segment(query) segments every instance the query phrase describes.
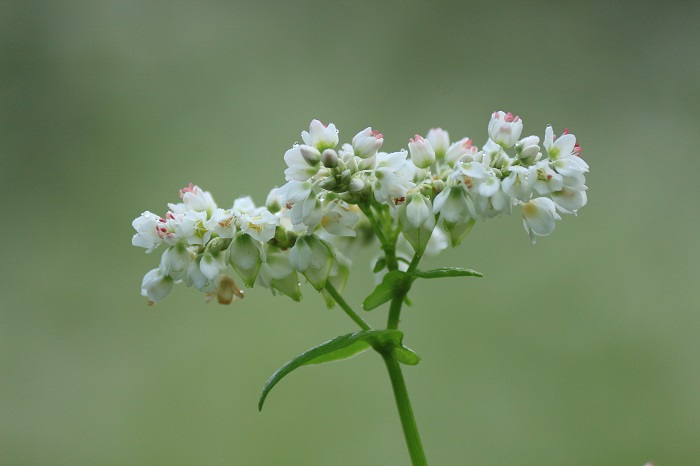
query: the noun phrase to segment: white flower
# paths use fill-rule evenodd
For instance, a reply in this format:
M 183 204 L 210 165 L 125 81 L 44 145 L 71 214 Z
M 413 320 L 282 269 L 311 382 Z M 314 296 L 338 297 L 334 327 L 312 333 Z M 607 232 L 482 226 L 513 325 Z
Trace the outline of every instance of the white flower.
M 452 186 L 447 188 L 435 197 L 433 204 L 433 211 L 440 214 L 442 219 L 447 223 L 455 224 L 467 222 L 476 215 L 472 200 L 468 196 L 462 186 Z
M 246 286 L 252 287 L 254 284 L 262 263 L 264 259 L 260 244 L 247 234 L 239 233 L 233 240 L 228 250 L 228 258 L 230 263 L 243 280 Z
M 171 291 L 173 284 L 173 279 L 165 274 L 159 267 L 146 273 L 142 281 L 141 290 L 141 294 L 149 299 L 151 303 L 155 303 L 165 298 Z
M 548 160 L 542 160 L 534 165 L 536 169 L 536 174 L 533 186 L 534 191 L 541 195 L 545 195 L 555 191 L 561 190 L 563 186 L 563 176 L 552 169 Z
M 238 198 L 234 200 L 233 206 L 233 210 L 241 214 L 254 215 L 257 209 L 251 197 L 249 196 L 244 196 Z
M 435 225 L 435 218 L 430 200 L 419 193 L 409 196 L 408 200 L 399 210 L 399 215 L 401 230 L 405 238 L 411 245 L 415 251 L 421 253 L 425 250 L 434 231 Z
M 207 292 L 212 291 L 214 288 L 213 284 L 202 272 L 200 268 L 200 264 L 195 260 L 189 264 L 187 269 L 186 274 L 185 282 L 186 286 L 193 286 L 200 291 Z
M 163 272 L 165 274 L 176 280 L 182 280 L 186 278 L 187 270 L 189 265 L 195 258 L 195 254 L 187 247 L 183 243 L 179 243 L 174 246 L 167 249 L 161 257 L 160 268 Z
M 584 185 L 583 189 L 573 189 L 565 187 L 560 190 L 551 193 L 552 199 L 559 210 L 565 213 L 571 213 L 576 214 L 578 210 L 586 205 L 587 199 L 586 191 Z
M 211 214 L 217 207 L 210 193 L 190 183 L 187 187 L 181 189 L 179 193 L 184 205 L 187 210 L 201 211 Z
M 311 195 L 312 187 L 313 187 L 312 183 L 293 180 L 289 182 L 277 189 L 277 194 L 283 204 L 292 204 L 306 199 Z
M 274 237 L 276 228 L 279 223 L 279 217 L 262 208 L 256 215 L 242 214 L 240 218 L 240 227 L 241 231 L 256 240 L 265 243 L 269 241 Z
M 302 224 L 307 227 L 307 231 L 311 232 L 319 223 L 322 219 L 323 215 L 323 206 L 317 195 L 310 192 L 307 198 L 295 203 L 294 204 L 289 212 L 291 217 L 292 224 L 298 229 L 303 230 Z
M 557 138 L 554 135 L 551 125 L 547 125 L 545 132 L 545 138 L 543 144 L 547 152 L 547 154 L 550 160 L 556 160 L 562 157 L 570 156 L 576 154 L 575 150 L 576 148 L 576 139 L 574 135 L 565 130 L 564 134 Z
M 290 297 L 295 301 L 300 301 L 301 297 L 301 293 L 299 285 L 299 281 L 296 270 L 291 265 L 287 254 L 275 253 L 267 255 L 267 261 L 262 264 L 258 278 L 262 285 L 270 288 Z
M 356 237 L 356 232 L 353 227 L 359 219 L 359 216 L 352 210 L 350 206 L 343 202 L 338 200 L 333 200 L 326 205 L 323 216 L 320 223 L 324 230 L 333 235 L 341 236 Z
M 211 236 L 211 232 L 206 228 L 205 223 L 207 220 L 207 212 L 190 210 L 184 215 L 175 227 L 175 236 L 180 239 L 184 240 L 191 245 L 203 245 L 207 243 Z
M 518 116 L 514 116 L 510 113 L 507 114 L 501 111 L 493 113 L 488 126 L 488 132 L 491 140 L 504 147 L 513 147 L 520 137 L 523 127 L 523 122 Z
M 152 252 L 163 240 L 161 235 L 167 234 L 167 229 L 162 225 L 166 221 L 153 213 L 146 211 L 132 222 L 132 226 L 136 230 L 136 234 L 132 238 L 132 245 L 145 248 L 147 253 Z
M 532 243 L 535 244 L 536 240 L 536 236 L 546 236 L 552 233 L 555 227 L 555 220 L 561 220 L 561 218 L 556 212 L 555 204 L 550 198 L 540 197 L 523 204 L 523 224 L 525 229 L 528 233 Z
M 539 138 L 536 136 L 529 136 L 522 139 L 516 143 L 515 148 L 518 158 L 529 164 L 536 162 L 541 156 L 539 142 Z
M 490 176 L 491 170 L 487 170 L 482 163 L 476 162 L 461 162 L 456 164 L 455 169 L 455 174 L 461 175 L 454 177 L 462 182 L 469 192 L 475 192 L 479 185 Z
M 309 131 L 303 131 L 301 135 L 306 145 L 317 147 L 315 148 L 322 151 L 328 148 L 333 148 L 339 143 L 338 132 L 334 124 L 331 123 L 326 126 L 318 120 L 314 119 L 310 124 Z
M 367 159 L 372 157 L 377 153 L 383 142 L 383 135 L 374 129 L 374 132 L 370 126 L 356 135 L 352 140 L 352 146 L 354 155 L 363 159 Z
M 376 157 L 376 164 L 371 181 L 374 192 L 375 199 L 379 202 L 385 203 L 394 206 L 404 201 L 407 191 L 415 187 L 413 181 L 414 165 L 406 159 L 406 151 L 401 151 L 392 153 L 378 153 Z
M 204 222 L 205 228 L 214 232 L 221 238 L 231 238 L 236 234 L 235 219 L 235 210 L 226 210 L 219 208 L 217 208 L 209 219 Z
M 319 291 L 323 289 L 328 278 L 332 265 L 333 253 L 328 244 L 323 241 L 315 235 L 309 235 L 305 236 L 300 236 L 293 247 L 289 250 L 289 261 L 296 271 L 301 272 L 314 287 Z
M 511 172 L 509 176 L 502 180 L 502 186 L 504 191 L 510 196 L 523 202 L 527 202 L 531 196 L 534 183 L 537 175 L 535 167 L 526 168 L 521 166 L 513 166 L 509 168 Z
M 213 280 L 219 276 L 226 267 L 223 254 L 219 253 L 214 254 L 208 251 L 201 255 L 201 259 L 199 265 L 201 273 L 209 280 Z
M 416 194 L 411 197 L 406 206 L 406 218 L 409 224 L 415 228 L 418 228 L 425 224 L 431 218 L 434 227 L 434 216 L 432 210 L 432 204 L 430 200 L 421 194 Z
M 436 160 L 436 154 L 430 142 L 419 135 L 415 134 L 414 138 L 410 139 L 408 145 L 412 163 L 417 167 L 422 169 L 427 168 Z
M 294 147 L 286 151 L 284 155 L 284 160 L 288 167 L 285 171 L 285 179 L 288 181 L 294 180 L 305 181 L 314 176 L 318 171 L 320 167 L 319 163 L 321 158 L 321 153 L 314 147 L 307 145 L 295 145 Z
M 440 128 L 432 128 L 427 132 L 426 138 L 434 150 L 435 156 L 439 159 L 443 159 L 450 145 L 449 135 L 447 131 Z
M 445 157 L 446 162 L 451 166 L 464 157 L 464 161 L 472 161 L 474 156 L 478 151 L 478 147 L 473 145 L 471 138 L 464 138 L 449 146 L 446 152 Z

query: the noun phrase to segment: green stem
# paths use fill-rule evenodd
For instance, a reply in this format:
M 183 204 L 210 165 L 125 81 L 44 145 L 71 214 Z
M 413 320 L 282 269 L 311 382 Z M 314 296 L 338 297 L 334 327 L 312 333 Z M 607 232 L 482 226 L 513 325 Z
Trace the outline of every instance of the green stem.
M 404 434 L 413 466 L 427 466 L 427 461 L 422 446 L 413 413 L 405 383 L 399 363 L 393 358 L 391 354 L 382 352 L 382 356 L 385 362 L 390 378 Z
M 372 330 L 371 326 L 364 321 L 358 314 L 354 312 L 334 286 L 331 283 L 329 279 L 326 283 L 325 288 L 330 295 L 339 305 L 348 316 L 363 330 Z
M 402 306 L 406 293 L 401 293 L 401 294 L 394 296 L 391 301 L 387 324 L 387 329 L 391 329 L 395 330 L 398 329 L 399 322 L 400 318 L 400 314 Z
M 361 210 L 369 220 L 382 246 L 384 246 L 388 244 L 382 228 L 377 221 L 372 210 L 370 206 L 362 204 L 358 204 Z

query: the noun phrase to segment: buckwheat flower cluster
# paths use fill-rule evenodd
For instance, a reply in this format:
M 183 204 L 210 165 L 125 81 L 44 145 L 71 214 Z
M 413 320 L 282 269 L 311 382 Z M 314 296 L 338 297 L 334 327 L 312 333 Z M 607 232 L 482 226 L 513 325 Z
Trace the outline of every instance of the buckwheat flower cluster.
M 488 138 L 480 150 L 468 137 L 453 142 L 445 129 L 432 129 L 424 136 L 416 135 L 407 142 L 408 150 L 382 152 L 383 135 L 369 127 L 358 133 L 347 143 L 340 143 L 337 127 L 314 120 L 301 135 L 303 144 L 295 144 L 284 153 L 286 184 L 269 192 L 265 207 L 256 207 L 250 197 L 237 198 L 229 209 L 219 208 L 209 193 L 192 184 L 180 191 L 181 203 L 168 205 L 170 210 L 162 217 L 146 211 L 132 223 L 136 233 L 131 242 L 150 253 L 162 244 L 164 248 L 159 267 L 145 274 L 141 293 L 154 303 L 166 297 L 175 282 L 183 282 L 226 304 L 243 295 L 233 278 L 236 274 L 247 287 L 259 285 L 297 300 L 301 299 L 300 274 L 332 304 L 327 288 L 342 289 L 347 279 L 354 250 L 377 238 L 385 254 L 375 260 L 374 272 L 381 275 L 388 269 L 405 268 L 411 255 L 421 256 L 459 245 L 479 218 L 488 219 L 512 212 L 513 207 L 521 207 L 524 226 L 533 244 L 537 237 L 551 234 L 561 213 L 574 214 L 587 203 L 585 177 L 589 167 L 580 157 L 580 146 L 567 130 L 557 138 L 551 126 L 546 127 L 543 141 L 533 135 L 521 138 L 523 123 L 519 117 L 495 111 L 488 125 Z M 398 261 L 393 267 L 386 261 Z

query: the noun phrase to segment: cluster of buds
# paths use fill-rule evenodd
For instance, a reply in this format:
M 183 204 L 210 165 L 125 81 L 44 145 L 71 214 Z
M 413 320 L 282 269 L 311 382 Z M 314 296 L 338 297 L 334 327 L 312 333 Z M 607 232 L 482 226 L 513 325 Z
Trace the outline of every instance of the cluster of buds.
M 350 142 L 340 145 L 337 127 L 314 120 L 302 135 L 303 144 L 296 144 L 284 153 L 286 184 L 269 192 L 265 207 L 256 207 L 249 197 L 237 198 L 230 209 L 218 208 L 211 195 L 193 184 L 179 192 L 183 203 L 173 204 L 163 218 L 146 211 L 132 223 L 136 231 L 132 243 L 151 252 L 163 242 L 165 247 L 159 267 L 145 274 L 141 293 L 154 303 L 169 294 L 174 282 L 182 281 L 225 303 L 243 295 L 233 280 L 234 271 L 246 286 L 259 285 L 300 300 L 299 273 L 317 290 L 323 292 L 328 281 L 340 289 L 346 284 L 353 249 L 377 234 L 394 237 L 400 249 L 420 255 L 459 245 L 478 219 L 487 219 L 512 213 L 513 207 L 521 206 L 524 226 L 532 242 L 553 232 L 560 213 L 574 214 L 587 203 L 585 175 L 589 167 L 580 157 L 580 146 L 568 131 L 556 138 L 551 126 L 546 127 L 542 149 L 539 136 L 522 137 L 523 120 L 503 112 L 494 112 L 488 127 L 488 140 L 480 149 L 467 137 L 452 143 L 446 130 L 432 128 L 425 137 L 416 135 L 408 141 L 408 149 L 389 153 L 380 151 L 384 137 L 369 127 L 355 135 Z

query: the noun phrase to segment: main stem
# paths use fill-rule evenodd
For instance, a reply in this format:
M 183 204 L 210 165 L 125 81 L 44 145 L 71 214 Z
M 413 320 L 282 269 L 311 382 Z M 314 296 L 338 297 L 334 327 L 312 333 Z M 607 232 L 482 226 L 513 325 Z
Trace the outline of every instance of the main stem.
M 414 466 L 427 466 L 427 462 L 417 428 L 405 383 L 402 373 L 400 365 L 390 353 L 386 352 L 380 352 L 383 358 L 389 374 L 403 430 L 412 464 Z
M 402 427 L 413 466 L 427 466 L 427 462 L 418 431 L 409 397 L 399 362 L 395 359 L 390 348 L 385 349 L 377 349 L 383 358 L 388 371 Z M 370 205 L 360 203 L 360 208 L 369 220 L 384 250 L 387 269 L 393 271 L 398 269 L 398 263 L 396 253 L 396 242 L 398 238 L 398 231 L 390 232 L 385 231 L 382 224 L 378 222 Z M 410 283 L 408 287 L 401 292 L 395 292 L 391 302 L 387 325 L 387 329 L 398 329 L 402 305 L 410 288 Z M 416 252 L 408 268 L 407 273 L 415 271 L 422 256 L 422 252 Z M 346 309 L 346 313 L 357 322 Z

